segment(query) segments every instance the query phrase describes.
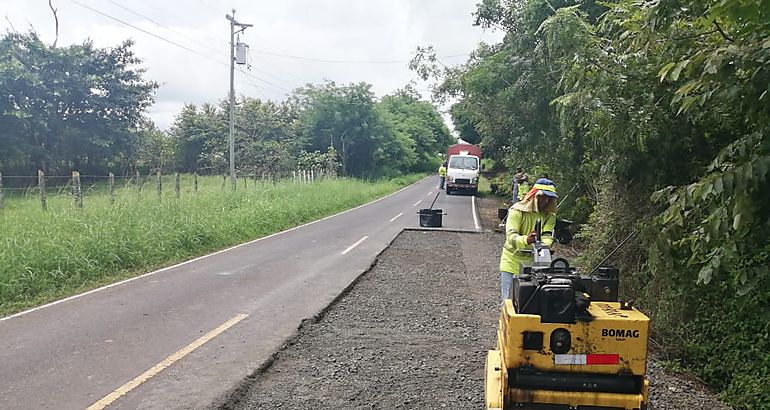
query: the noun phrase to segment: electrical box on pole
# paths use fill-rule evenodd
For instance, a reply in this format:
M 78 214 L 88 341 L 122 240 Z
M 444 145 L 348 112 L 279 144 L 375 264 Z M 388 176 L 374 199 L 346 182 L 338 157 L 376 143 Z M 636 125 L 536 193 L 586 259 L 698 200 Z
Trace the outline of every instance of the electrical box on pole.
M 239 42 L 236 44 L 235 59 L 235 63 L 241 65 L 247 64 L 248 52 L 249 46 L 245 43 Z

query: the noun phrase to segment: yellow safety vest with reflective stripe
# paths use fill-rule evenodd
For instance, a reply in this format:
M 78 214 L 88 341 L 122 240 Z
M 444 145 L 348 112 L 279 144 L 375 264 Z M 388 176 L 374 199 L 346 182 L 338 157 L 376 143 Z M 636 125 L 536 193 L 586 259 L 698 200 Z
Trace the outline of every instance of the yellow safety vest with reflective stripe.
M 531 264 L 533 261 L 533 254 L 520 251 L 532 248 L 532 244 L 527 244 L 527 237 L 535 228 L 536 220 L 541 220 L 542 233 L 541 240 L 544 245 L 551 246 L 553 242 L 553 233 L 556 221 L 556 215 L 552 213 L 544 213 L 524 212 L 510 208 L 508 214 L 506 224 L 506 238 L 501 256 L 500 265 L 500 271 L 511 273 L 515 275 L 519 274 L 521 263 L 527 263 Z
M 445 166 L 444 168 L 443 164 L 438 170 L 439 176 L 444 177 L 446 176 L 447 170 Z

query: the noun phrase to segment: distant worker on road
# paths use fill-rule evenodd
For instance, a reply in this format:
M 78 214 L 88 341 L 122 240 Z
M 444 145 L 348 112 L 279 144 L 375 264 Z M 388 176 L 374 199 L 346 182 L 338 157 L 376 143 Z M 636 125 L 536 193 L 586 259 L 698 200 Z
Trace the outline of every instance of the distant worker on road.
M 524 195 L 529 191 L 530 187 L 528 181 L 528 177 L 521 167 L 517 167 L 513 178 L 512 189 L 512 203 L 515 203 L 523 199 Z
M 540 219 L 542 229 L 541 240 L 544 245 L 549 246 L 554 242 L 553 233 L 556 222 L 556 201 L 558 197 L 554 183 L 550 180 L 542 178 L 537 180 L 531 190 L 527 192 L 522 200 L 517 202 L 509 209 L 506 224 L 506 237 L 501 256 L 500 265 L 501 289 L 501 301 L 510 298 L 510 294 L 514 275 L 519 275 L 521 263 L 528 264 L 533 263 L 533 254 L 523 251 L 531 248 L 536 239 L 535 224 Z
M 438 172 L 440 178 L 440 182 L 439 189 L 444 189 L 445 182 L 447 171 L 447 162 L 445 162 L 439 167 Z

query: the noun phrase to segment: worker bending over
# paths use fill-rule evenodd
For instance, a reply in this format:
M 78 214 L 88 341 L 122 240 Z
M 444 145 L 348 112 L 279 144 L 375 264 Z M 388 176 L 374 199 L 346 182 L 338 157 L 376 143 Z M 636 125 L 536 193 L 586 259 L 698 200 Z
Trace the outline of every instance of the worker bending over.
M 554 183 L 548 179 L 542 178 L 537 180 L 532 188 L 525 194 L 523 199 L 513 205 L 509 210 L 506 223 L 506 237 L 501 256 L 500 264 L 501 290 L 501 301 L 510 298 L 510 294 L 514 275 L 518 275 L 521 264 L 533 264 L 533 252 L 526 252 L 536 240 L 535 226 L 537 221 L 541 220 L 542 233 L 541 241 L 546 246 L 550 246 L 553 242 L 553 233 L 556 222 L 556 203 L 557 195 Z

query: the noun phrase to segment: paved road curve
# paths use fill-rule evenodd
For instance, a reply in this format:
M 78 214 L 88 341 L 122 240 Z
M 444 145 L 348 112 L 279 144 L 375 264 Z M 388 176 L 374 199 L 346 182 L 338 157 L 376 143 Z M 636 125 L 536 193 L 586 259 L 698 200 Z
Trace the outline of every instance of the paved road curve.
M 166 408 L 199 408 L 207 405 L 252 372 L 294 332 L 302 319 L 315 315 L 370 266 L 377 254 L 383 250 L 404 227 L 418 227 L 417 209 L 428 207 L 438 191 L 436 177 L 430 177 L 393 195 L 339 215 L 77 297 L 0 320 L 0 409 Z M 444 227 L 477 230 L 474 197 L 454 195 L 447 197 L 442 190 L 435 206 L 445 210 Z

